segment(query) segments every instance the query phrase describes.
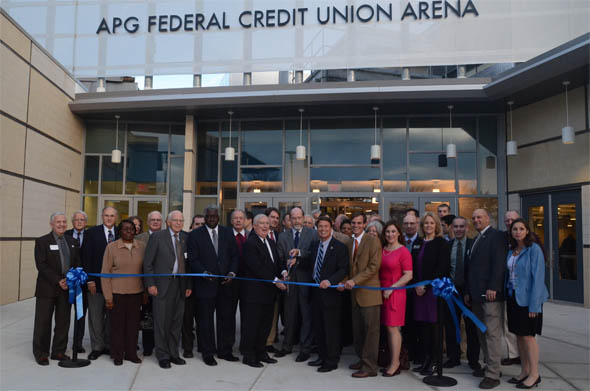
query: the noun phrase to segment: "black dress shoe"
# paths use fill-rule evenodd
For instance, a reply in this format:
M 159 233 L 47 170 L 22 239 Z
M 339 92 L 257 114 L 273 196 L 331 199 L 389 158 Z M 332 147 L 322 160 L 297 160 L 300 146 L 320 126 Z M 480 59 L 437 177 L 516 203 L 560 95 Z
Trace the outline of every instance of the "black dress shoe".
M 309 360 L 308 365 L 314 367 L 318 367 L 323 366 L 323 360 L 320 359 L 320 358 L 316 358 L 318 359 L 310 361 Z
M 277 360 L 272 358 L 268 356 L 264 357 L 262 357 L 258 360 L 261 362 L 262 362 L 270 364 L 274 364 L 278 362 Z
M 193 358 L 194 356 L 192 351 L 190 350 L 184 350 L 183 355 L 184 358 Z
M 206 365 L 211 366 L 216 366 L 218 364 L 214 357 L 210 356 L 208 357 L 204 357 L 203 360 Z
M 279 351 L 272 345 L 268 345 L 270 346 L 266 346 L 266 349 L 267 353 L 276 353 Z
M 433 364 L 426 366 L 419 372 L 420 375 L 425 376 L 432 376 L 435 371 L 435 365 Z
M 91 360 L 95 360 L 102 355 L 102 351 L 94 351 L 94 350 L 88 355 L 88 359 Z
M 185 365 L 186 363 L 186 361 L 185 360 L 180 358 L 181 357 L 174 357 L 170 359 L 170 362 L 176 365 Z
M 524 381 L 529 377 L 527 376 L 526 376 L 521 379 L 517 379 L 516 377 L 512 377 L 512 378 L 508 380 L 508 383 L 513 384 L 518 384 Z
M 170 360 L 164 359 L 159 361 L 159 366 L 164 369 L 168 369 L 171 368 Z
M 60 354 L 53 355 L 51 356 L 51 360 L 55 360 L 59 361 L 70 360 L 70 358 L 69 356 L 65 354 L 59 353 Z
M 119 359 L 115 359 L 114 361 L 114 365 L 117 366 L 121 366 L 123 363 L 123 361 Z
M 471 362 L 470 364 L 469 362 L 469 367 L 473 370 L 480 370 L 482 368 L 480 364 L 478 363 L 480 362 Z
M 137 364 L 141 364 L 142 362 L 142 361 L 139 357 L 135 356 L 137 357 L 128 357 L 130 358 L 125 357 L 125 360 Z
M 501 360 L 501 365 L 506 366 L 508 366 L 516 364 L 521 364 L 520 356 L 515 358 L 506 358 Z
M 449 359 L 443 364 L 443 368 L 453 368 L 461 365 L 461 362 L 459 360 Z
M 297 362 L 303 362 L 307 361 L 310 357 L 310 355 L 309 353 L 305 353 L 301 352 L 302 353 L 299 353 L 295 360 Z
M 523 389 L 530 389 L 533 387 L 537 387 L 538 385 L 541 381 L 541 377 L 540 374 L 536 381 L 532 384 L 527 386 L 528 385 L 524 384 L 524 381 L 516 385 L 516 388 Z
M 144 351 L 143 356 L 146 357 L 150 356 L 152 355 L 152 351 Z
M 228 354 L 223 356 L 219 356 L 219 358 L 224 360 L 232 362 L 236 362 L 239 361 L 239 358 L 230 353 Z
M 45 366 L 49 365 L 49 361 L 47 357 L 41 357 L 35 361 L 41 366 Z
M 334 366 L 330 366 L 322 365 L 317 370 L 317 372 L 324 373 L 330 372 L 331 371 L 336 369 L 338 368 Z
M 292 353 L 291 351 L 286 351 L 288 350 L 281 349 L 276 352 L 274 356 L 278 358 L 280 358 Z
M 265 366 L 259 361 L 251 359 L 244 359 L 243 362 L 243 364 L 247 365 L 254 368 L 260 368 Z
M 387 370 L 383 371 L 383 377 L 393 377 L 401 374 L 401 365 L 392 373 L 387 372 Z
M 479 368 L 481 369 L 475 370 L 472 373 L 472 374 L 474 377 L 478 377 L 482 378 L 485 377 L 485 370 L 483 368 Z
M 496 379 L 493 379 L 488 377 L 484 377 L 484 379 L 480 382 L 479 387 L 481 389 L 492 389 L 500 385 L 500 380 Z
M 82 347 L 78 347 L 77 349 L 77 353 L 84 353 L 87 351 Z

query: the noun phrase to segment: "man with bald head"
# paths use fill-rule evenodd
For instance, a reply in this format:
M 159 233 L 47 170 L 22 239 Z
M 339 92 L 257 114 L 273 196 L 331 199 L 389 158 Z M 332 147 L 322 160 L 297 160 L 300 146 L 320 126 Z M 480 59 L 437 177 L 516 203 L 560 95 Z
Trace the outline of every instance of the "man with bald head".
M 91 228 L 86 232 L 82 247 L 82 262 L 84 269 L 87 273 L 101 273 L 104 253 L 107 245 L 119 238 L 119 234 L 118 230 L 115 226 L 118 218 L 118 213 L 115 208 L 108 206 L 102 210 L 102 224 L 96 226 Z M 108 331 L 110 328 L 108 322 L 108 313 L 106 310 L 104 297 L 102 291 L 101 282 L 99 277 L 89 276 L 87 285 L 88 289 L 88 325 L 92 350 L 87 359 L 93 360 L 97 359 L 100 355 L 109 353 L 109 338 Z
M 187 234 L 182 229 L 184 225 L 184 219 L 181 211 L 173 211 L 168 214 L 166 222 L 168 229 L 152 233 L 149 239 L 145 252 L 143 270 L 146 275 L 144 282 L 149 294 L 153 297 L 154 328 L 155 344 L 155 354 L 161 368 L 170 368 L 172 363 L 176 365 L 185 365 L 186 361 L 179 357 L 179 345 L 185 302 L 185 298 L 190 296 L 192 292 L 187 278 L 174 276 L 158 277 L 148 276 L 152 274 L 182 274 L 187 272 L 186 246 Z
M 473 372 L 474 376 L 484 378 L 478 386 L 482 389 L 489 389 L 497 387 L 500 383 L 500 375 L 503 313 L 504 297 L 503 290 L 506 267 L 507 241 L 504 233 L 490 226 L 490 217 L 487 211 L 483 209 L 477 209 L 473 212 L 472 219 L 473 226 L 478 232 L 470 251 L 468 264 L 466 264 L 466 289 L 465 302 L 472 305 L 474 314 L 486 325 L 487 329 L 485 335 L 478 330 L 478 335 L 484 356 L 485 368 Z
M 312 310 L 309 291 L 309 287 L 291 285 L 285 295 L 284 307 L 285 315 L 285 336 L 282 348 L 276 355 L 281 357 L 292 352 L 293 345 L 300 344 L 300 352 L 295 361 L 306 362 L 310 357 L 312 345 Z M 278 251 L 281 262 L 285 263 L 290 270 L 289 277 L 290 281 L 311 282 L 307 272 L 297 267 L 297 261 L 308 256 L 312 242 L 319 238 L 316 230 L 304 226 L 304 211 L 298 207 L 293 207 L 290 212 L 292 228 L 281 233 L 278 242 Z

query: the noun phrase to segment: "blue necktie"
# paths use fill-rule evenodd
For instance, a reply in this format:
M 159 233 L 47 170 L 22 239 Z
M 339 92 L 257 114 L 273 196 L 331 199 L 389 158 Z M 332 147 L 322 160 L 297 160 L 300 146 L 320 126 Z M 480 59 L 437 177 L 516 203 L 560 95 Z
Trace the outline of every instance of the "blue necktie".
M 295 235 L 294 244 L 295 248 L 298 248 L 299 241 L 299 237 L 300 233 L 297 229 Z
M 108 243 L 110 243 L 114 241 L 114 236 L 112 231 L 110 229 L 108 232 Z
M 319 284 L 321 280 L 320 279 L 320 271 L 323 264 L 324 252 L 323 245 L 324 244 L 320 243 L 316 260 L 316 263 L 314 269 L 313 278 L 315 282 Z

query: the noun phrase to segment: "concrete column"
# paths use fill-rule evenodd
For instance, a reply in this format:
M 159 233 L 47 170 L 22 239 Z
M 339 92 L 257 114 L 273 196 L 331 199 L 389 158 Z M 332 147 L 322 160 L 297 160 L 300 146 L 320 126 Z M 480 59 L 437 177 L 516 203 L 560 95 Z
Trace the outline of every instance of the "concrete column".
M 294 75 L 295 83 L 295 84 L 299 84 L 303 83 L 303 71 L 299 70 L 297 70 Z
M 243 85 L 247 86 L 248 85 L 252 85 L 252 73 L 250 72 L 244 72 L 243 75 Z
M 410 72 L 410 68 L 408 67 L 405 67 L 403 68 L 402 69 L 401 79 L 403 80 L 409 80 L 411 79 Z
M 105 83 L 105 79 L 104 77 L 100 77 L 99 79 L 98 77 L 98 85 L 96 91 L 97 92 L 106 92 Z
M 466 74 L 466 66 L 464 65 L 458 65 L 457 68 L 457 77 L 458 79 L 462 79 L 467 77 Z
M 148 76 L 146 75 L 144 79 L 144 90 L 151 90 L 153 87 L 153 76 Z
M 183 207 L 182 212 L 185 220 L 184 227 L 185 231 L 189 231 L 192 217 L 194 213 L 196 184 L 196 123 L 193 114 L 187 114 L 185 120 L 185 141 L 184 164 L 183 195 Z
M 356 76 L 355 71 L 354 69 L 350 69 L 348 70 L 347 71 L 347 80 L 348 82 L 352 82 L 356 81 Z
M 200 74 L 194 74 L 193 77 L 193 87 L 201 87 L 202 81 L 202 75 Z

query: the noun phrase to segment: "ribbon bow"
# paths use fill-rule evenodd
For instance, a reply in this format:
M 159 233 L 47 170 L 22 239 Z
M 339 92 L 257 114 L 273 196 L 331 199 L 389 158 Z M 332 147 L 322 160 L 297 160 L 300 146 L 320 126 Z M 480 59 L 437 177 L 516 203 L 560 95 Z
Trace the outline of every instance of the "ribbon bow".
M 76 321 L 83 317 L 83 299 L 81 286 L 87 283 L 88 277 L 85 271 L 80 267 L 77 268 L 70 268 L 66 275 L 66 282 L 68 287 L 69 297 L 69 301 L 72 305 L 75 299 L 76 309 Z

